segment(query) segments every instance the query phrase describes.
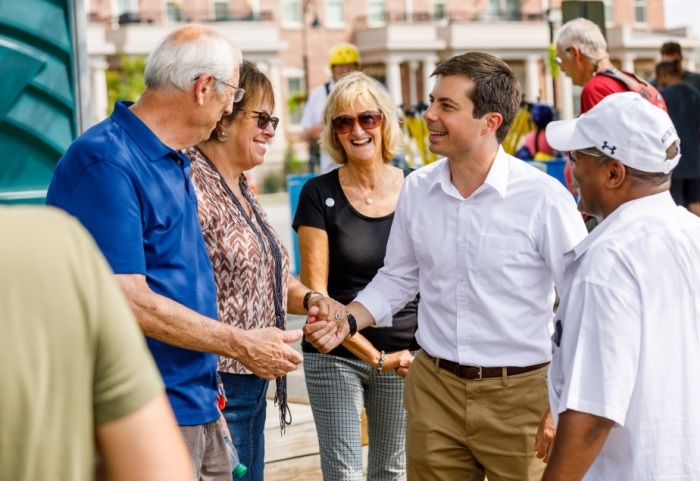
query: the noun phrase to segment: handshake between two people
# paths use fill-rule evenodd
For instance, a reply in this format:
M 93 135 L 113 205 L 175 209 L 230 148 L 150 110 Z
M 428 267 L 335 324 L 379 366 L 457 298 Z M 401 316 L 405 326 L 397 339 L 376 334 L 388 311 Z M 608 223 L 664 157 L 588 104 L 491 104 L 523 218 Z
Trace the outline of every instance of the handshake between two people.
M 307 322 L 303 328 L 305 340 L 321 353 L 327 353 L 342 344 L 349 351 L 381 372 L 395 371 L 400 377 L 404 378 L 414 358 L 410 350 L 405 350 L 389 353 L 377 350 L 359 331 L 374 322 L 372 315 L 361 304 L 354 302 L 346 306 L 326 297 L 321 300 L 330 300 L 333 304 L 309 305 Z

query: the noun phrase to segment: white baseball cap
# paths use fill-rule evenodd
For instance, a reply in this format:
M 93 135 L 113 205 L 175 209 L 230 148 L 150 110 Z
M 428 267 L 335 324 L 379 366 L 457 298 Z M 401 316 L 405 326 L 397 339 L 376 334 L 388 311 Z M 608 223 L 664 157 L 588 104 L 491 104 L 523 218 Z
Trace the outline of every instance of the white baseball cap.
M 608 95 L 589 111 L 578 118 L 551 122 L 546 129 L 546 138 L 551 147 L 560 151 L 570 151 L 590 148 L 594 148 L 628 166 L 645 172 L 658 173 L 668 173 L 679 163 L 680 151 L 673 159 L 666 159 L 666 151 L 673 144 L 680 141 L 671 119 L 664 110 L 652 104 L 636 92 L 625 92 Z

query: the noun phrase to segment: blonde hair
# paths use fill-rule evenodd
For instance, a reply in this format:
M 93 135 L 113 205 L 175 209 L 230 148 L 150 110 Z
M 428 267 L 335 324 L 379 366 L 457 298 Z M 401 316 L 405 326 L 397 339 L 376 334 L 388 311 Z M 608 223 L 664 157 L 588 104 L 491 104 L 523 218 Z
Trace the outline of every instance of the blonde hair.
M 343 164 L 347 163 L 347 154 L 339 140 L 337 133 L 332 128 L 331 121 L 342 111 L 353 107 L 358 103 L 369 105 L 376 104 L 379 110 L 383 115 L 382 128 L 382 155 L 384 163 L 388 163 L 400 149 L 402 140 L 402 133 L 397 114 L 397 109 L 389 94 L 379 87 L 376 81 L 364 73 L 358 71 L 346 75 L 336 83 L 328 98 L 323 117 L 324 127 L 320 137 L 321 148 L 325 150 L 336 163 Z

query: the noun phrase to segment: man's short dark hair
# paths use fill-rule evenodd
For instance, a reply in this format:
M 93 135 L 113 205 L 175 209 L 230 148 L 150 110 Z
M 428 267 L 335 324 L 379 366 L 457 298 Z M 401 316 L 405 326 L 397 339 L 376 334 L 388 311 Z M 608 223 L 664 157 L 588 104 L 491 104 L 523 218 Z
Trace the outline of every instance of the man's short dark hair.
M 495 133 L 499 143 L 503 142 L 512 124 L 521 102 L 521 88 L 517 79 L 508 65 L 500 59 L 492 55 L 480 52 L 470 52 L 455 56 L 440 64 L 433 72 L 431 76 L 462 76 L 474 81 L 474 88 L 470 91 L 464 92 L 474 105 L 473 112 L 473 118 L 482 118 L 486 113 L 495 112 L 500 113 L 503 117 L 503 121 Z
M 678 62 L 663 61 L 656 65 L 656 73 L 657 79 L 662 73 L 672 77 L 676 77 L 681 78 L 681 73 L 680 66 Z
M 677 55 L 682 60 L 682 49 L 679 43 L 672 41 L 670 41 L 665 43 L 660 47 L 660 51 L 661 55 Z

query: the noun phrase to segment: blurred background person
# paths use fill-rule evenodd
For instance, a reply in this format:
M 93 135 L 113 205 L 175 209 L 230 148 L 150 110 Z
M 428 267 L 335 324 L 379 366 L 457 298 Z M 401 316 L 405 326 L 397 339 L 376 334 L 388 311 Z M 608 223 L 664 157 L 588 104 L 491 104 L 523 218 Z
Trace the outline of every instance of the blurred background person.
M 389 164 L 402 139 L 395 106 L 390 97 L 366 74 L 355 72 L 338 81 L 330 95 L 324 113 L 321 147 L 342 167 L 308 181 L 303 187 L 293 225 L 298 232 L 301 261 L 300 277 L 304 285 L 347 304 L 366 286 L 383 264 L 387 242 L 405 172 Z M 348 338 L 328 355 L 318 353 L 309 343 L 303 342 L 305 375 L 309 397 L 319 438 L 321 465 L 325 480 L 359 481 L 363 479 L 360 415 L 363 404 L 368 417 L 369 449 L 368 480 L 405 480 L 405 413 L 402 400 L 404 381 L 393 370 L 398 369 L 403 376 L 413 357 L 411 353 L 419 348 L 414 337 L 417 326 L 417 297 L 394 316 L 392 328 L 365 331 Z
M 307 99 L 300 123 L 304 129 L 304 134 L 310 146 L 311 173 L 315 171 L 315 165 L 319 165 L 319 173 L 325 173 L 338 167 L 338 164 L 334 163 L 328 153 L 322 150 L 319 145 L 319 138 L 324 127 L 323 116 L 328 97 L 336 82 L 344 76 L 361 68 L 360 52 L 355 45 L 348 43 L 341 43 L 332 47 L 329 53 L 329 62 L 332 78 L 327 82 L 315 88 L 310 94 Z
M 0 400 L 0 481 L 72 480 L 85 481 L 95 479 L 95 453 L 100 456 L 100 473 L 110 481 L 192 481 L 192 466 L 189 454 L 166 396 L 163 383 L 140 330 L 105 260 L 91 237 L 75 219 L 54 208 L 22 207 L 0 207 L 0 223 L 8 234 L 0 237 L 0 382 L 4 390 Z
M 683 60 L 682 49 L 679 43 L 672 41 L 663 43 L 660 48 L 661 60 L 663 62 L 671 62 L 677 64 L 681 79 L 683 82 L 700 90 L 700 74 L 695 72 L 688 71 L 683 68 Z M 658 77 L 651 82 L 657 87 L 661 87 Z
M 320 306 L 323 314 L 335 308 L 341 318 L 344 314 L 343 306 L 312 292 L 289 274 L 289 256 L 281 240 L 270 224 L 264 211 L 243 173 L 263 163 L 268 143 L 274 136 L 279 119 L 272 116 L 275 106 L 272 86 L 268 78 L 250 62 L 244 61 L 240 68 L 239 87 L 247 92 L 217 124 L 209 139 L 185 151 L 192 164 L 191 177 L 197 193 L 199 207 L 198 214 L 208 252 L 214 268 L 217 291 L 218 315 L 222 322 L 247 330 L 271 327 L 286 329 L 286 312 L 305 314 L 305 307 Z M 222 410 L 241 460 L 249 469 L 243 480 L 262 480 L 264 475 L 264 433 L 268 381 L 254 374 L 238 361 L 223 356 L 219 358 L 218 369 L 227 403 Z M 290 420 L 286 398 L 286 377 L 277 378 L 275 401 L 280 409 L 280 421 L 282 429 Z
M 539 103 L 532 106 L 530 113 L 531 120 L 536 127 L 524 137 L 523 146 L 513 156 L 525 160 L 551 160 L 561 155 L 558 151 L 552 149 L 546 139 L 545 131 L 546 127 L 556 116 L 556 112 L 553 107 L 546 104 Z
M 673 171 L 670 192 L 675 202 L 685 207 L 696 215 L 700 215 L 700 91 L 682 80 L 680 62 L 663 61 L 656 66 L 656 75 L 661 94 L 665 99 L 668 110 L 681 142 L 681 156 L 679 164 Z

